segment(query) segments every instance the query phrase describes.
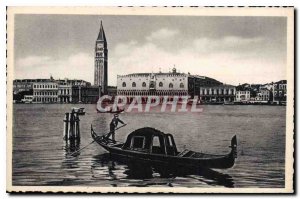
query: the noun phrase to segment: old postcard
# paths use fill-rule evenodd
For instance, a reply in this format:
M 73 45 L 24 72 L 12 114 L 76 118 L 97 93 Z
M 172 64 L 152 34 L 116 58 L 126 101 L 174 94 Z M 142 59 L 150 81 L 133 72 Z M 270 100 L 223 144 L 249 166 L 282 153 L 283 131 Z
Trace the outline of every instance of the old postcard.
M 30 191 L 53 192 L 148 193 L 293 193 L 294 171 L 294 139 L 294 8 L 262 8 L 232 7 L 228 8 L 178 7 L 8 7 L 7 12 L 7 192 L 26 192 Z

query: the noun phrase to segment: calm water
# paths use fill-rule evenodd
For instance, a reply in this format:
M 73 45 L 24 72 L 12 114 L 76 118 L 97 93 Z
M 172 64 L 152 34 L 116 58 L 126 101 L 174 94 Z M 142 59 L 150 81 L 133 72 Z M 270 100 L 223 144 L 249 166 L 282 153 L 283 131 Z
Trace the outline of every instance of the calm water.
M 159 113 L 155 112 L 149 113 L 124 113 L 120 115 L 121 119 L 129 124 L 116 132 L 116 140 L 124 140 L 131 131 L 145 126 L 154 127 L 166 133 L 172 133 L 179 150 L 186 148 L 197 151 L 212 153 L 228 153 L 231 137 L 236 133 L 238 140 L 238 158 L 234 167 L 226 170 L 211 170 L 199 173 L 184 173 L 169 177 L 161 177 L 160 174 L 150 168 L 135 168 L 112 159 L 100 146 L 94 143 L 74 157 L 66 154 L 71 151 L 77 149 L 67 145 L 63 140 L 63 121 L 64 113 L 69 111 L 75 105 L 45 105 L 15 104 L 13 118 L 13 185 L 42 185 L 115 186 L 165 186 L 202 187 L 284 187 L 285 141 L 285 107 L 265 106 L 202 106 L 203 113 Z M 92 141 L 90 134 L 90 126 L 91 122 L 96 128 L 97 132 L 107 133 L 112 114 L 96 114 L 95 105 L 79 105 L 86 108 L 86 115 L 81 117 L 81 142 L 78 148 L 85 146 Z

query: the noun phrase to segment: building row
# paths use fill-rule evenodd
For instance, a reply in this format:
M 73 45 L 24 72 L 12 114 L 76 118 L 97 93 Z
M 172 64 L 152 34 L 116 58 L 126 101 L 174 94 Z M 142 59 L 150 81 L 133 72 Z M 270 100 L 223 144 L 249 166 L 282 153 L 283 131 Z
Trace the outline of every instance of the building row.
M 282 80 L 274 83 L 264 84 L 244 84 L 236 86 L 225 84 L 211 78 L 203 76 L 199 76 L 176 72 L 176 68 L 169 73 L 139 73 L 117 76 L 117 87 L 107 87 L 108 94 L 114 96 L 114 95 L 125 96 L 130 100 L 135 96 L 141 96 L 147 98 L 147 96 L 188 96 L 191 98 L 197 98 L 203 103 L 222 103 L 227 102 L 250 103 L 260 102 L 263 103 L 285 103 L 287 94 L 287 80 Z M 24 93 L 15 101 L 21 101 L 25 103 L 96 103 L 101 95 L 101 86 L 92 86 L 90 83 L 83 80 L 72 80 L 68 79 L 60 80 L 55 80 L 51 77 L 50 79 L 37 79 L 15 80 L 13 84 L 14 92 L 14 98 L 18 98 L 19 93 Z
M 14 94 L 14 102 L 35 103 L 95 103 L 98 101 L 101 91 L 101 86 L 91 86 L 91 83 L 83 80 L 72 80 L 68 79 L 60 80 L 55 80 L 51 77 L 50 79 L 36 79 L 16 80 L 13 82 Z
M 130 101 L 135 96 L 147 97 L 148 96 L 188 96 L 191 98 L 197 98 L 204 103 L 222 103 L 227 102 L 250 103 L 254 103 L 258 102 L 263 103 L 268 103 L 273 102 L 277 103 L 286 102 L 286 95 L 287 89 L 286 85 L 287 81 L 283 80 L 274 83 L 264 84 L 246 84 L 235 86 L 222 83 L 214 79 L 208 77 L 188 74 L 184 73 L 178 73 L 174 67 L 172 72 L 166 73 L 158 72 L 160 73 L 137 73 L 125 75 L 117 75 L 117 95 L 122 96 L 126 96 Z
M 282 103 L 286 103 L 287 93 L 287 81 L 282 79 L 281 81 L 264 84 L 244 84 L 237 86 L 228 85 L 224 84 L 217 86 L 204 86 L 200 88 L 200 93 L 199 97 L 201 101 L 205 103 L 218 102 L 226 102 L 249 103 L 275 103 L 277 104 Z

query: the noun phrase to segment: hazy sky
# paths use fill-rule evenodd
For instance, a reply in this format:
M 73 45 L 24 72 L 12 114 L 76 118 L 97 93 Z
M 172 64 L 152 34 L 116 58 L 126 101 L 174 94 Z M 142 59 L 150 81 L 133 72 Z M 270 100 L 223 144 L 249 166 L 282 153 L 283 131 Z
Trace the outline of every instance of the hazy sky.
M 228 84 L 236 85 L 240 83 L 264 83 L 286 79 L 286 33 L 286 17 L 207 17 L 199 16 L 195 17 L 177 16 L 106 16 L 66 15 L 16 15 L 15 22 L 15 78 L 49 78 L 50 74 L 55 78 L 70 78 L 83 79 L 93 83 L 94 65 L 94 51 L 95 41 L 99 32 L 100 20 L 102 20 L 108 43 L 108 71 L 109 85 L 116 85 L 117 75 L 138 72 L 158 72 L 160 68 L 164 73 L 174 66 L 181 72 L 196 74 L 211 77 Z

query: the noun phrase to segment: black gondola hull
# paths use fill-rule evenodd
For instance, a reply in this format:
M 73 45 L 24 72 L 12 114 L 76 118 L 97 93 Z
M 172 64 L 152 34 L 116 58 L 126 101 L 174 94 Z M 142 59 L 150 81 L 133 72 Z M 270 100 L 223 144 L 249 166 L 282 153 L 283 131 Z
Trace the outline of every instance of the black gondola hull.
M 234 166 L 236 155 L 236 136 L 232 140 L 231 152 L 225 155 L 217 155 L 219 156 L 214 155 L 210 158 L 201 158 L 183 157 L 168 155 L 158 154 L 154 154 L 137 151 L 131 150 L 127 150 L 120 147 L 122 144 L 111 145 L 106 142 L 107 141 L 104 137 L 98 136 L 92 129 L 92 137 L 98 144 L 109 152 L 114 156 L 124 159 L 128 161 L 136 161 L 145 162 L 149 164 L 154 167 L 159 167 L 176 168 L 180 167 L 203 168 L 210 168 L 225 169 L 230 168 Z

